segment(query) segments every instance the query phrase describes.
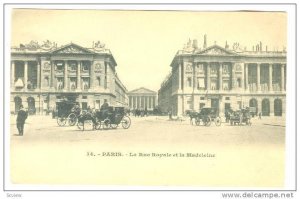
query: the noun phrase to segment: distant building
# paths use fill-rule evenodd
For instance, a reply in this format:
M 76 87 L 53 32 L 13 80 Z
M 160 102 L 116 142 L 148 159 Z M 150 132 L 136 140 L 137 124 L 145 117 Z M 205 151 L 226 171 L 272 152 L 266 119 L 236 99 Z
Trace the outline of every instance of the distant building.
M 153 110 L 157 105 L 157 94 L 156 92 L 146 88 L 142 87 L 131 91 L 126 94 L 128 94 L 129 102 L 129 108 L 132 110 L 136 109 L 140 109 L 144 110 L 146 109 L 149 111 Z
M 185 114 L 187 110 L 193 110 L 198 111 L 203 107 L 216 107 L 222 114 L 228 108 L 236 109 L 248 107 L 257 114 L 261 112 L 263 116 L 271 116 L 269 115 L 281 116 L 285 114 L 286 100 L 286 51 L 273 51 L 263 50 L 261 42 L 250 51 L 240 47 L 238 43 L 234 44 L 231 50 L 226 42 L 225 48 L 215 45 L 207 47 L 205 35 L 203 49 L 198 48 L 197 41 L 189 41 L 183 50 L 178 51 L 171 64 L 172 70 L 165 80 L 162 84 L 158 92 L 158 105 L 162 111 L 167 111 L 171 110 L 174 114 Z
M 67 100 L 78 103 L 82 109 L 86 109 L 87 107 L 99 109 L 105 98 L 110 104 L 116 106 L 128 106 L 128 97 L 126 96 L 127 90 L 116 74 L 116 68 L 117 64 L 111 52 L 107 49 L 99 42 L 93 44 L 92 48 L 85 48 L 73 43 L 58 47 L 55 43 L 48 41 L 41 45 L 32 41 L 31 43 L 11 48 L 11 112 L 17 112 L 21 104 L 34 113 L 45 113 L 47 110 L 55 108 L 63 100 Z

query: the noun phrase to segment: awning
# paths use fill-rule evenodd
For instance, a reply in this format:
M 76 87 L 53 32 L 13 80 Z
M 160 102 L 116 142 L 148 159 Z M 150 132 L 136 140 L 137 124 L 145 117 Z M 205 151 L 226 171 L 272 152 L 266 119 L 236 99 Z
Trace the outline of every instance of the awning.
M 21 78 L 17 78 L 19 79 L 15 82 L 15 87 L 24 87 L 24 84 L 22 79 Z

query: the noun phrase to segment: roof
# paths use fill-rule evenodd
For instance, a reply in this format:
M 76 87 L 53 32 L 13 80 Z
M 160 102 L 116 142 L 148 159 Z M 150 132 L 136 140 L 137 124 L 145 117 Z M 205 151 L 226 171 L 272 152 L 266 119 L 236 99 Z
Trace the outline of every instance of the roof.
M 138 88 L 128 92 L 128 94 L 156 94 L 156 92 L 151 90 L 144 87 L 139 87 L 141 88 Z

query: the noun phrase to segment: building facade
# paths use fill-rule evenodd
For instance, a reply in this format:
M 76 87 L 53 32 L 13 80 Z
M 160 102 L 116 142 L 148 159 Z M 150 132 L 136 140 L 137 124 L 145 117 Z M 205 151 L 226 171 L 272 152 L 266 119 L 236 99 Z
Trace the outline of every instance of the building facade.
M 82 109 L 86 109 L 87 107 L 99 109 L 105 98 L 112 106 L 128 106 L 127 90 L 115 73 L 117 64 L 109 49 L 104 48 L 104 45 L 99 42 L 93 43 L 92 48 L 85 48 L 76 44 L 72 43 L 59 47 L 53 42 L 47 41 L 40 45 L 33 41 L 28 44 L 11 48 L 11 100 L 11 112 L 16 113 L 19 109 L 21 104 L 33 113 L 43 114 L 56 107 L 63 100 L 67 100 L 78 103 Z
M 196 40 L 187 44 L 184 49 L 177 52 L 171 64 L 172 70 L 163 83 L 158 93 L 158 103 L 160 108 L 164 111 L 171 111 L 175 114 L 180 115 L 185 114 L 187 110 L 193 110 L 198 111 L 203 107 L 217 107 L 222 115 L 228 108 L 237 109 L 245 107 L 250 107 L 256 114 L 261 112 L 263 116 L 281 116 L 285 114 L 286 100 L 286 51 L 273 51 L 263 50 L 261 43 L 253 47 L 252 51 L 248 51 L 240 48 L 237 43 L 231 50 L 226 42 L 225 48 L 215 45 L 206 48 L 206 37 L 202 49 L 198 48 Z
M 136 89 L 129 92 L 128 91 L 129 105 L 130 110 L 144 110 L 153 111 L 157 105 L 157 94 L 156 92 L 146 88 L 143 87 Z

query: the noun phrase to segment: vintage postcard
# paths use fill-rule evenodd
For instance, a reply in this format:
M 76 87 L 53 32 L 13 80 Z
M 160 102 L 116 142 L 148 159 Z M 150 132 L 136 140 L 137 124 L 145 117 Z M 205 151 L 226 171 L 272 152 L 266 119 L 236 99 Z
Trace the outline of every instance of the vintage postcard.
M 59 186 L 70 185 L 103 186 L 118 186 L 124 189 L 134 187 L 167 189 L 177 187 L 200 190 L 211 189 L 286 189 L 286 146 L 288 103 L 287 97 L 288 67 L 295 67 L 287 63 L 289 52 L 287 37 L 288 31 L 288 13 L 284 11 L 236 10 L 225 11 L 151 10 L 56 9 L 52 8 L 12 8 L 10 17 L 11 22 L 9 63 L 6 67 L 10 76 L 6 78 L 10 88 L 9 115 L 10 132 L 6 132 L 9 140 L 9 171 L 7 177 L 12 185 L 44 185 Z

